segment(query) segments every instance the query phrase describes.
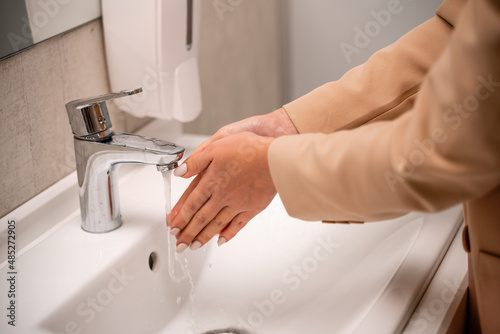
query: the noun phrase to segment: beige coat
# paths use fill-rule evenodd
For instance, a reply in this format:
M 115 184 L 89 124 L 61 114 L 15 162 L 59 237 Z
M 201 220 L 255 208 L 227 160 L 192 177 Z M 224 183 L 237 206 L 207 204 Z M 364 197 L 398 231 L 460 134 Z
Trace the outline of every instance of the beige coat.
M 412 211 L 435 212 L 463 202 L 467 225 L 465 247 L 469 250 L 469 327 L 476 333 L 480 324 L 483 333 L 500 333 L 500 2 L 492 0 L 445 0 L 433 18 L 413 30 L 392 45 L 376 53 L 364 64 L 348 72 L 341 80 L 326 84 L 284 107 L 301 135 L 280 137 L 271 144 L 268 155 L 273 180 L 289 215 L 305 220 L 346 221 L 371 221 L 397 217 Z

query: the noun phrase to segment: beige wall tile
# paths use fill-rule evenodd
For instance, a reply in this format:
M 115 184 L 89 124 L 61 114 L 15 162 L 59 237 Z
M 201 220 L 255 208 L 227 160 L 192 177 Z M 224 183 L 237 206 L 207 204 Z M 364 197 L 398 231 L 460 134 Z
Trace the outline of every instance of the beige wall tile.
M 27 176 L 32 178 L 35 185 L 35 193 L 39 193 L 74 169 L 74 156 L 71 144 L 71 134 L 64 106 L 63 91 L 63 83 L 58 39 L 51 39 L 45 43 L 42 48 L 34 48 L 19 54 L 23 76 L 24 97 L 29 118 L 27 123 L 29 131 L 29 142 L 32 154 L 32 169 Z
M 25 201 L 35 193 L 35 185 L 32 173 L 34 165 L 30 143 L 30 135 L 29 116 L 25 95 L 22 65 L 21 58 L 13 57 L 0 62 L 0 116 L 1 120 L 0 125 L 0 215 L 1 216 Z

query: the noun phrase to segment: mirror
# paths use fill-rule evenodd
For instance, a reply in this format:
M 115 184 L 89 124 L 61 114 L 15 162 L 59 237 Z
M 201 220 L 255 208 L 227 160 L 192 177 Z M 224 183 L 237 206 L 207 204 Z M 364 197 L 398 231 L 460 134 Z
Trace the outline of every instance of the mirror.
M 100 0 L 0 0 L 0 59 L 47 39 L 86 23 L 101 16 L 101 5 Z

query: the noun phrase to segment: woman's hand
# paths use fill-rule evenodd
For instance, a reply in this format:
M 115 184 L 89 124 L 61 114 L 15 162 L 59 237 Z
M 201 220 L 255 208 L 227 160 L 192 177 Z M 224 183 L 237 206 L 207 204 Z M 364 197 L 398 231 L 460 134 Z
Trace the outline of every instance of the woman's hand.
M 268 114 L 255 116 L 227 125 L 221 128 L 213 135 L 199 146 L 188 159 L 195 156 L 199 153 L 204 150 L 212 143 L 218 140 L 238 133 L 247 132 L 251 132 L 260 136 L 276 138 L 285 135 L 290 135 L 299 134 L 293 123 L 284 109 L 280 108 Z
M 167 220 L 171 228 L 171 233 L 177 236 L 177 251 L 182 252 L 190 245 L 193 250 L 201 247 L 213 237 L 219 233 L 219 245 L 230 240 L 255 216 L 267 207 L 277 193 L 273 183 L 268 165 L 267 154 L 269 146 L 274 138 L 264 137 L 248 132 L 243 132 L 231 136 L 216 140 L 195 156 L 193 156 L 177 169 L 175 175 L 187 178 L 197 175 L 173 209 Z

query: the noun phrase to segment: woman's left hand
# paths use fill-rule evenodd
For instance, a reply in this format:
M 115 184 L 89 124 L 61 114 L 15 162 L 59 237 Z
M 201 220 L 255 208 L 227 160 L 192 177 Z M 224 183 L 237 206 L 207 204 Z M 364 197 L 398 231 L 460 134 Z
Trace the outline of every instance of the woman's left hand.
M 167 223 L 171 228 L 171 233 L 177 237 L 177 251 L 182 253 L 189 245 L 192 250 L 199 248 L 219 233 L 219 245 L 232 239 L 250 220 L 267 207 L 277 193 L 272 180 L 268 164 L 267 154 L 269 146 L 274 139 L 270 137 L 264 137 L 248 132 L 244 132 L 215 141 L 176 169 L 174 175 L 181 176 L 187 178 L 197 175 L 172 210 L 171 214 L 167 218 Z

